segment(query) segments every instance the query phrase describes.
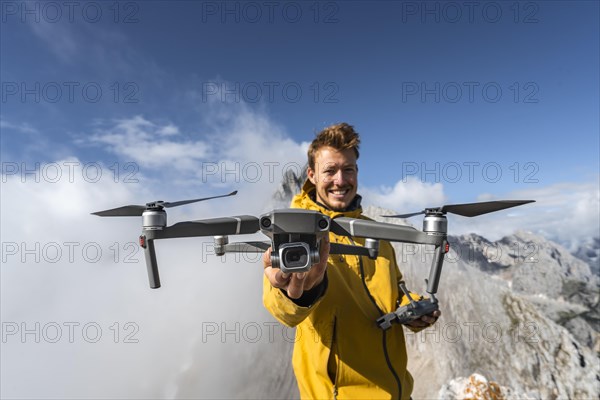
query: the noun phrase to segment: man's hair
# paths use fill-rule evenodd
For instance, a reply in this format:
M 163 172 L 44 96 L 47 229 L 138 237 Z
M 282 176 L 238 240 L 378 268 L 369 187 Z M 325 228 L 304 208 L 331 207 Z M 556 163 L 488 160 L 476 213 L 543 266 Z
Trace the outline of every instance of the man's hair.
M 338 124 L 332 125 L 322 130 L 311 143 L 308 150 L 308 162 L 311 169 L 315 169 L 315 159 L 316 153 L 321 147 L 328 146 L 332 147 L 339 151 L 349 149 L 353 149 L 358 160 L 359 154 L 359 150 L 360 140 L 359 135 L 352 126 L 346 123 L 340 123 Z

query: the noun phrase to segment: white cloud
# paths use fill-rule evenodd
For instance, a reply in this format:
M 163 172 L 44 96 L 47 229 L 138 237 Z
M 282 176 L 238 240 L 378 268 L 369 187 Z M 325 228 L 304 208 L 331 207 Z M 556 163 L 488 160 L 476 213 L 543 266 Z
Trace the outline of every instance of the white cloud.
M 299 144 L 287 136 L 286 131 L 261 113 L 253 111 L 243 104 L 227 104 L 217 103 L 212 105 L 204 124 L 204 131 L 201 135 L 183 132 L 174 123 L 158 123 L 140 116 L 114 121 L 110 124 L 104 123 L 91 135 L 80 136 L 78 144 L 101 146 L 120 157 L 125 162 L 133 162 L 152 179 L 153 185 L 162 188 L 163 192 L 168 192 L 170 187 L 189 188 L 189 196 L 196 197 L 207 195 L 217 187 L 223 194 L 227 190 L 240 190 L 240 196 L 260 200 L 252 203 L 264 205 L 262 211 L 269 202 L 272 194 L 288 170 L 300 172 L 306 161 L 306 143 Z
M 141 116 L 136 116 L 132 118 L 116 120 L 114 125 L 100 131 L 83 140 L 96 144 L 105 145 L 108 150 L 127 160 L 132 161 L 146 168 L 166 168 L 185 171 L 193 171 L 197 169 L 199 163 L 208 155 L 208 147 L 205 142 L 199 141 L 176 139 L 180 136 L 178 128 L 172 124 L 160 125 L 154 123 Z
M 382 187 L 375 189 L 367 187 L 359 190 L 362 194 L 366 203 L 393 210 L 403 214 L 407 213 L 420 211 L 426 207 L 439 206 L 443 205 L 445 201 L 445 197 L 442 183 L 435 183 L 435 184 L 423 182 L 414 177 L 408 177 L 407 179 L 398 181 L 393 187 Z

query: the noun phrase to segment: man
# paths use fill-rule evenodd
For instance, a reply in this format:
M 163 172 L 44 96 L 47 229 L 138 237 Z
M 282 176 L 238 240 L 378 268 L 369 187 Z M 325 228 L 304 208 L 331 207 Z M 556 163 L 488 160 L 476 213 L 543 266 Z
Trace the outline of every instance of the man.
M 385 332 L 376 325 L 377 318 L 410 302 L 397 287 L 402 277 L 397 265 L 394 251 L 389 242 L 381 241 L 378 259 L 374 260 L 364 257 L 348 255 L 329 255 L 330 242 L 364 245 L 364 239 L 341 236 L 332 233 L 320 243 L 320 262 L 304 273 L 285 274 L 271 266 L 269 249 L 263 256 L 265 271 L 263 299 L 265 306 L 276 319 L 289 327 L 297 326 L 293 360 L 293 366 L 302 399 L 346 398 L 351 399 L 409 399 L 414 382 L 407 369 L 407 359 L 403 327 L 397 324 Z M 308 151 L 308 178 L 299 194 L 292 199 L 292 207 L 316 210 L 333 218 L 340 217 L 364 218 L 360 204 L 361 196 L 357 194 L 358 179 L 359 136 L 349 124 L 343 123 L 326 128 L 320 132 L 311 144 Z M 437 311 L 410 323 L 409 329 L 417 331 L 435 323 L 441 312 Z

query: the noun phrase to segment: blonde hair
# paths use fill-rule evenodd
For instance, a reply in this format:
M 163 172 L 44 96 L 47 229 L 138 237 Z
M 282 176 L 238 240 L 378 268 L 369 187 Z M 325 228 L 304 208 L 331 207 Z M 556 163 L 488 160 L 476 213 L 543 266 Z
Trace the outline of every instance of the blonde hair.
M 319 133 L 317 135 L 310 145 L 308 151 L 308 162 L 311 169 L 315 169 L 315 159 L 316 153 L 321 147 L 328 146 L 339 150 L 353 149 L 358 160 L 359 154 L 359 150 L 360 140 L 359 135 L 352 126 L 346 123 L 340 123 L 338 124 L 332 125 L 324 129 Z

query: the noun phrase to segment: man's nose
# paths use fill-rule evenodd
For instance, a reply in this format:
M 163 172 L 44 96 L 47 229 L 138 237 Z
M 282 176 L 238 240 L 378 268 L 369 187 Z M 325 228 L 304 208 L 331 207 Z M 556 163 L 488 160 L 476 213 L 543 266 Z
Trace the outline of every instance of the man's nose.
M 341 169 L 337 171 L 333 178 L 335 184 L 339 186 L 340 186 L 346 183 L 346 180 L 342 170 Z

